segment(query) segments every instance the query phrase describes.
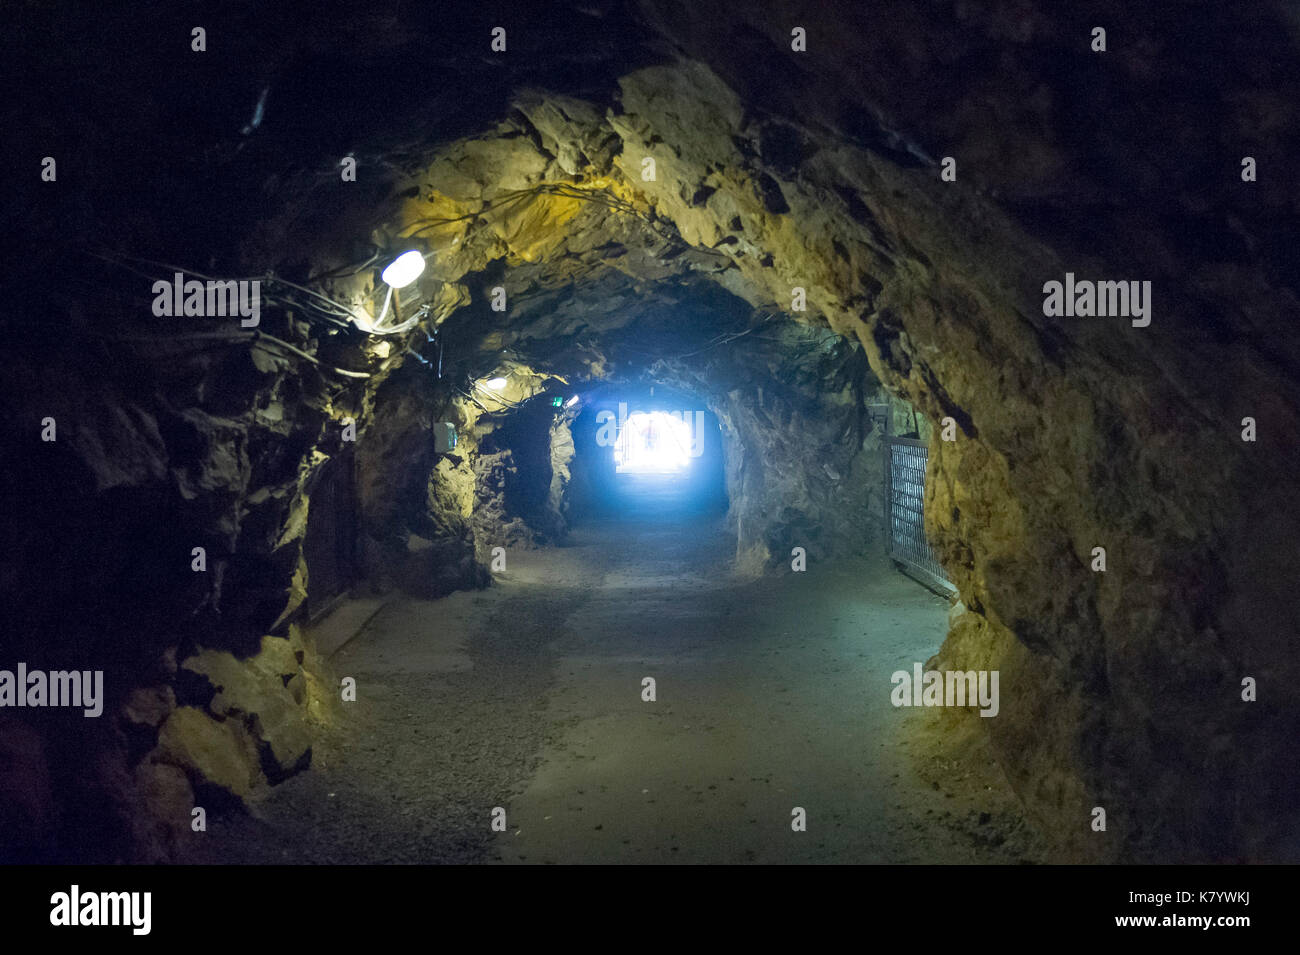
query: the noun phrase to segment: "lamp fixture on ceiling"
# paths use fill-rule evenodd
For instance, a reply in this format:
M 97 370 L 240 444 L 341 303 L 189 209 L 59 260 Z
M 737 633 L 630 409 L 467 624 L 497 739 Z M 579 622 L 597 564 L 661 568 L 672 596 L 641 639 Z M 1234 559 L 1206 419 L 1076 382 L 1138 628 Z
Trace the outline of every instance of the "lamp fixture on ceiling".
M 400 255 L 389 264 L 381 273 L 382 280 L 395 290 L 406 288 L 417 280 L 425 268 L 425 260 L 423 254 L 416 250 L 410 250 Z

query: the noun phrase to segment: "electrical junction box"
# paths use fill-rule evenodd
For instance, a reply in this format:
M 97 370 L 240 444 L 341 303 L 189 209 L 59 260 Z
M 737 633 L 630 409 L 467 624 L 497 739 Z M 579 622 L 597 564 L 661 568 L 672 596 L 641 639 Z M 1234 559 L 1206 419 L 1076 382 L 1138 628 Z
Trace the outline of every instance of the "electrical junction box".
M 455 448 L 457 443 L 457 432 L 454 424 L 449 422 L 438 422 L 433 425 L 435 451 L 441 453 L 449 452 Z

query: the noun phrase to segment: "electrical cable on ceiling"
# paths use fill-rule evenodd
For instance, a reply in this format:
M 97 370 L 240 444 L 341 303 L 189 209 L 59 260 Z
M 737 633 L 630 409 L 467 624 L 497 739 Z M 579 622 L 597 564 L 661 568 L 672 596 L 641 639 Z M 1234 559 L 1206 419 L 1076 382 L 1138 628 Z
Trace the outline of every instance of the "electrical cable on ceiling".
M 477 398 L 459 388 L 455 388 L 454 390 L 461 395 L 475 404 L 482 409 L 485 414 L 494 414 L 490 410 L 485 407 Z
M 725 344 L 746 336 L 763 327 L 779 316 L 780 313 L 769 313 L 762 321 L 743 330 L 733 333 L 725 333 L 712 339 L 698 349 L 675 355 L 657 355 L 642 349 L 630 348 L 630 350 L 655 359 L 659 361 L 673 361 L 695 356 L 720 345 Z
M 253 345 L 272 345 L 286 350 L 326 370 L 350 378 L 371 378 L 371 373 L 348 370 L 327 365 L 314 356 L 279 338 L 259 330 L 255 330 L 247 334 L 231 331 L 192 332 L 166 336 L 146 335 L 113 335 L 91 331 L 87 333 L 103 340 L 113 342 L 132 342 L 165 343 L 189 341 L 211 341 L 232 343 L 246 341 Z
M 263 276 L 238 279 L 232 281 L 261 281 L 275 288 L 291 289 L 309 297 L 309 302 L 288 291 L 277 291 L 265 297 L 267 302 L 293 308 L 309 319 L 315 318 L 339 328 L 347 329 L 353 327 L 371 335 L 400 335 L 417 326 L 428 315 L 429 305 L 425 305 L 417 315 L 396 325 L 384 324 L 396 291 L 389 285 L 379 315 L 374 320 L 316 290 L 280 277 L 269 271 Z M 526 199 L 544 194 L 599 204 L 611 210 L 639 218 L 664 240 L 685 249 L 726 256 L 716 250 L 694 248 L 674 232 L 666 232 L 659 223 L 627 201 L 604 191 L 583 190 L 564 184 L 543 183 L 527 189 L 513 190 L 475 212 L 455 217 L 425 220 L 423 225 L 407 234 L 409 239 L 431 228 L 477 218 L 485 213 L 507 210 Z M 209 281 L 228 281 L 167 263 L 122 253 L 104 253 L 91 250 L 90 254 L 112 264 L 156 281 L 167 281 L 156 275 L 150 275 L 128 265 L 128 261 L 149 265 Z M 379 259 L 379 253 L 375 252 L 365 260 L 353 266 L 344 265 L 311 279 L 317 281 L 346 274 L 355 275 Z M 706 345 L 705 349 L 732 339 L 724 338 Z M 518 406 L 498 397 L 493 397 L 510 407 Z M 440 343 L 438 373 L 441 378 L 441 347 Z M 424 253 L 426 259 L 433 253 Z
M 517 403 L 503 397 L 503 396 L 490 392 L 476 381 L 471 383 L 475 390 L 480 392 L 494 401 L 504 405 L 509 408 L 514 409 L 521 407 L 521 403 Z
M 314 282 L 339 277 L 343 275 L 355 275 L 380 259 L 380 253 L 377 251 L 360 263 L 351 266 L 346 264 L 330 271 L 313 276 L 308 281 Z
M 677 233 L 668 231 L 660 227 L 660 220 L 654 219 L 627 201 L 611 194 L 605 190 L 585 190 L 562 183 L 542 183 L 525 189 L 509 191 L 494 201 L 488 202 L 480 210 L 452 217 L 431 217 L 420 220 L 423 224 L 407 234 L 404 238 L 412 238 L 428 230 L 476 218 L 490 212 L 506 209 L 524 199 L 546 194 L 582 201 L 595 203 L 642 220 L 662 239 L 685 249 L 730 259 L 725 253 L 715 249 L 697 248 L 689 244 Z
M 427 312 L 393 326 L 384 325 L 394 292 L 389 286 L 378 317 L 374 320 L 316 290 L 280 277 L 269 271 L 264 276 L 236 279 L 232 281 L 261 281 L 273 286 L 283 286 L 309 296 L 310 303 L 284 291 L 267 297 L 268 303 L 290 305 L 310 318 L 315 317 L 339 328 L 356 327 L 368 334 L 394 335 L 404 333 L 417 325 Z M 509 191 L 477 211 L 454 217 L 425 219 L 420 227 L 408 233 L 406 238 L 412 238 L 429 229 L 473 219 L 493 211 L 505 211 L 526 199 L 546 194 L 599 204 L 609 209 L 639 218 L 664 240 L 686 249 L 725 257 L 725 253 L 710 249 L 696 249 L 674 232 L 666 232 L 659 223 L 627 201 L 604 191 L 583 190 L 565 184 L 543 183 L 529 188 Z M 92 250 L 90 254 L 144 277 L 166 281 L 159 276 L 147 274 L 126 264 L 127 260 L 193 276 L 208 281 L 228 281 L 167 263 L 122 253 L 106 254 Z M 352 266 L 345 265 L 314 277 L 312 282 L 345 274 L 355 275 L 376 261 L 381 254 L 375 252 L 365 260 Z M 426 259 L 433 253 L 424 253 Z
M 317 302 L 308 304 L 291 294 L 274 292 L 263 297 L 268 304 L 290 304 L 306 315 L 316 317 L 339 328 L 351 328 L 347 320 L 354 317 L 354 312 L 342 304 L 316 291 L 281 278 L 270 272 L 262 276 L 223 279 L 171 264 L 123 253 L 105 253 L 89 250 L 90 255 L 144 278 L 156 281 L 170 281 L 160 275 L 147 273 L 126 263 L 133 262 L 156 267 L 211 282 L 248 282 L 255 281 L 292 288 L 312 296 Z

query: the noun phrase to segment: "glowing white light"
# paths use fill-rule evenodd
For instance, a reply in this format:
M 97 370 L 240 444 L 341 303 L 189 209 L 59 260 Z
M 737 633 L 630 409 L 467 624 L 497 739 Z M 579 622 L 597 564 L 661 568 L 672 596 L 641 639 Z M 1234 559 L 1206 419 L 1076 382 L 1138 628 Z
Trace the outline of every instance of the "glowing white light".
M 691 425 L 681 417 L 662 412 L 637 412 L 627 418 L 620 432 L 614 451 L 617 473 L 675 473 L 686 469 L 690 466 Z
M 565 409 L 571 407 L 579 401 L 580 396 L 574 395 L 567 400 L 564 405 Z
M 485 381 L 485 387 L 495 391 L 499 391 L 505 388 L 508 383 L 507 377 L 495 377 Z
M 386 267 L 381 274 L 382 280 L 395 289 L 402 289 L 415 282 L 423 272 L 425 267 L 425 257 L 418 251 L 412 250 L 402 254 Z

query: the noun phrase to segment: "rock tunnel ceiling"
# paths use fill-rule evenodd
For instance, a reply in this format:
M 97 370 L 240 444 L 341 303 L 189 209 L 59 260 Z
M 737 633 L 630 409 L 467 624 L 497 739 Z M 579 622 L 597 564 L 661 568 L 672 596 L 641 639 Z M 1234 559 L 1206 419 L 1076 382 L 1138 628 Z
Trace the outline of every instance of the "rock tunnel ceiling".
M 577 410 L 549 402 L 601 388 L 658 386 L 695 397 L 718 420 L 737 572 L 782 574 L 795 546 L 823 564 L 880 548 L 885 492 L 875 408 L 929 442 L 925 531 L 959 598 L 933 669 L 1001 672 L 1000 713 L 978 723 L 1013 791 L 1058 858 L 1087 862 L 1296 859 L 1295 608 L 1288 581 L 1297 545 L 1296 193 L 1282 170 L 1296 147 L 1295 21 L 1284 5 L 1207 12 L 1194 32 L 1176 17 L 1105 3 L 1063 13 L 1030 3 L 841 6 L 762 3 L 717 19 L 688 5 L 652 0 L 603 10 L 507 16 L 507 51 L 490 50 L 491 11 L 434 22 L 431 15 L 326 10 L 311 20 L 238 6 L 207 31 L 209 50 L 168 53 L 169 86 L 134 71 L 194 26 L 166 12 L 113 63 L 94 56 L 77 72 L 53 69 L 79 52 L 52 40 L 71 13 L 22 9 L 48 88 L 5 117 L 58 172 L 22 201 L 32 253 L 12 265 L 12 289 L 33 289 L 40 306 L 9 314 L 14 344 L 6 387 L 11 449 L 53 420 L 58 439 L 6 462 L 6 494 L 26 511 L 3 567 L 15 619 L 7 657 L 104 660 L 107 716 L 95 727 L 13 722 L 8 812 L 29 834 L 15 856 L 44 858 L 58 825 L 77 825 L 77 792 L 112 807 L 101 858 L 173 858 L 190 838 L 188 806 L 209 791 L 245 797 L 308 767 L 315 735 L 342 718 L 330 666 L 304 631 L 313 582 L 302 544 L 320 513 L 309 490 L 331 460 L 354 473 L 359 541 L 346 558 L 372 586 L 432 598 L 490 582 L 493 549 L 553 545 L 566 538 Z M 153 284 L 186 278 L 260 281 L 258 316 L 160 315 Z M 1046 283 L 1136 282 L 1125 314 L 1052 309 Z M 380 268 L 410 248 L 423 253 L 425 273 L 397 297 L 397 334 L 365 334 L 386 301 Z M 436 422 L 454 423 L 460 444 L 440 454 L 428 438 Z M 390 63 L 381 89 L 348 78 L 371 61 Z M 100 769 L 80 775 L 54 756 L 72 748 Z M 217 43 L 259 18 L 238 53 Z M 1110 807 L 1106 839 L 1088 824 L 1096 806 Z M 103 21 L 100 42 L 112 49 L 126 27 Z M 210 84 L 209 103 L 188 119 L 197 85 Z M 1113 23 L 1105 52 L 1095 50 L 1094 24 Z M 806 28 L 808 52 L 791 50 L 791 24 Z M 512 497 L 521 472 L 545 482 Z

